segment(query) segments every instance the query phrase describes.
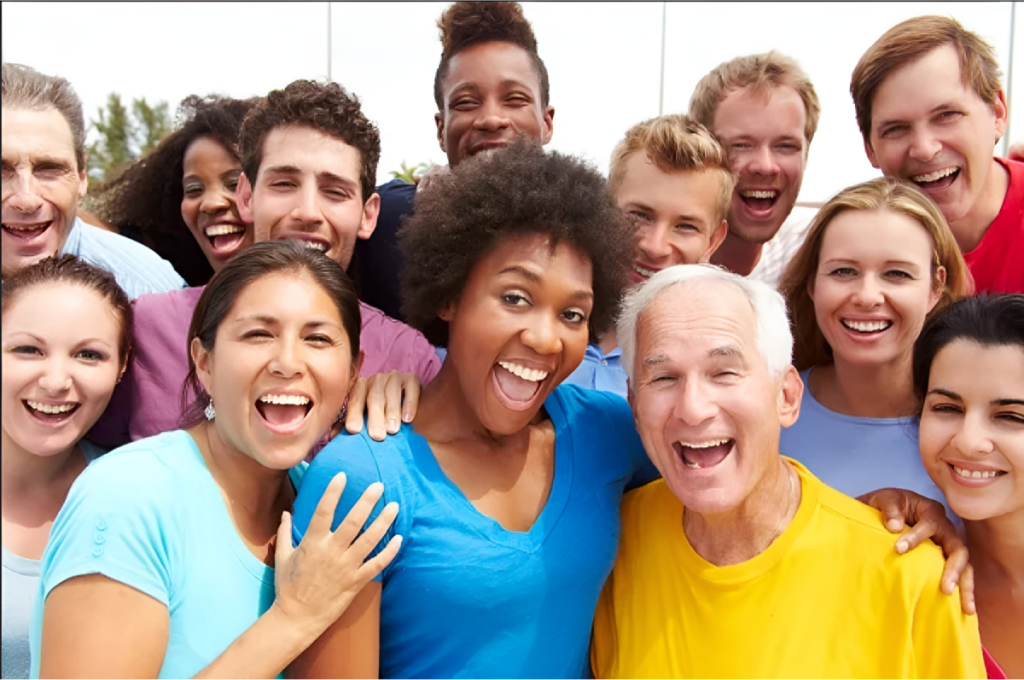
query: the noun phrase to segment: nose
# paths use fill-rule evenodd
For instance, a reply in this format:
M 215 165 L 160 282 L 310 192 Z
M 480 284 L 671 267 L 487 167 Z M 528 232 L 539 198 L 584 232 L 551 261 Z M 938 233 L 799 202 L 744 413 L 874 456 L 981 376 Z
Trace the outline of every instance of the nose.
M 675 415 L 687 425 L 696 427 L 709 420 L 717 414 L 718 408 L 699 380 L 686 379 L 676 401 Z
M 281 378 L 292 378 L 302 373 L 303 362 L 301 355 L 302 350 L 299 345 L 302 341 L 300 337 L 292 339 L 282 339 L 277 345 L 275 354 L 268 363 L 268 369 L 273 376 Z
M 521 333 L 521 339 L 523 344 L 541 355 L 553 355 L 561 352 L 563 347 L 558 327 L 559 322 L 556 313 L 543 311 L 542 313 L 530 315 L 526 326 Z
M 301 191 L 295 193 L 295 199 L 296 203 L 292 206 L 291 217 L 296 221 L 305 225 L 319 225 L 322 221 L 322 216 L 318 207 L 317 197 L 318 191 L 317 186 L 304 186 Z
M 201 198 L 200 209 L 204 213 L 212 215 L 230 208 L 231 203 L 227 195 L 223 191 L 217 190 L 211 188 L 204 192 Z
M 30 214 L 42 207 L 43 203 L 39 190 L 39 182 L 31 172 L 26 169 L 18 169 L 13 171 L 12 176 L 3 179 L 3 201 L 4 205 L 25 214 Z
M 43 372 L 39 380 L 39 384 L 42 390 L 48 394 L 54 395 L 64 393 L 71 389 L 72 379 L 66 363 L 59 358 L 51 356 L 47 360 Z
M 942 146 L 941 142 L 927 129 L 917 129 L 912 134 L 910 149 L 908 154 L 915 160 L 921 162 L 928 162 L 932 160 L 940 150 Z
M 751 155 L 749 168 L 752 173 L 760 175 L 774 175 L 779 174 L 780 170 L 774 154 L 769 146 L 765 145 L 760 145 L 753 151 Z
M 963 419 L 961 428 L 954 436 L 951 442 L 956 450 L 967 457 L 978 457 L 992 452 L 994 447 L 985 427 L 983 414 L 968 412 Z
M 474 128 L 480 131 L 487 132 L 493 132 L 501 130 L 507 127 L 511 124 L 506 112 L 500 103 L 488 100 L 482 104 L 474 121 Z
M 882 287 L 873 275 L 865 275 L 861 277 L 854 293 L 854 301 L 858 304 L 864 307 L 872 307 L 880 305 L 884 302 L 884 296 Z
M 663 224 L 655 224 L 648 226 L 640 226 L 637 231 L 639 239 L 638 247 L 644 257 L 650 260 L 653 264 L 668 257 L 671 253 L 668 236 L 668 228 Z

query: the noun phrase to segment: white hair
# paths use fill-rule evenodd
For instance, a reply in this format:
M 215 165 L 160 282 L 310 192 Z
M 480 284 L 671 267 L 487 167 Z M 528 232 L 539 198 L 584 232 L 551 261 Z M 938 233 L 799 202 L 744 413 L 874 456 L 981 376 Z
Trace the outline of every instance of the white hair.
M 778 379 L 792 362 L 793 339 L 784 299 L 778 292 L 765 283 L 740 276 L 710 264 L 688 264 L 669 267 L 657 273 L 644 283 L 627 293 L 623 301 L 616 327 L 617 337 L 622 353 L 622 363 L 629 377 L 630 385 L 634 384 L 638 321 L 641 315 L 663 292 L 672 287 L 700 279 L 725 282 L 739 288 L 745 295 L 750 303 L 756 318 L 756 345 L 770 374 Z

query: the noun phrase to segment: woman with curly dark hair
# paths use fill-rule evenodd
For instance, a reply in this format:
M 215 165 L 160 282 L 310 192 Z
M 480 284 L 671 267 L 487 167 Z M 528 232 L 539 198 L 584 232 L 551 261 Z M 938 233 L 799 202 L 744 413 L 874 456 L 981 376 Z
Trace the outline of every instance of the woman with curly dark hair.
M 590 337 L 605 329 L 615 315 L 631 259 L 630 228 L 609 197 L 604 179 L 584 162 L 522 140 L 509 148 L 478 155 L 454 167 L 418 195 L 415 215 L 404 225 L 401 238 L 406 260 L 405 294 L 407 318 L 435 343 L 448 347 L 448 355 L 436 379 L 424 386 L 415 422 L 380 444 L 362 435 L 336 438 L 315 460 L 296 499 L 295 539 L 300 539 L 331 477 L 343 468 L 350 481 L 338 508 L 348 508 L 361 490 L 378 480 L 385 480 L 385 502 L 398 502 L 403 510 L 391 532 L 405 537 L 405 547 L 380 580 L 367 585 L 348 612 L 293 664 L 293 674 L 338 677 L 584 677 L 593 611 L 616 554 L 620 499 L 627 487 L 645 483 L 656 475 L 640 443 L 627 402 L 617 395 L 560 384 L 580 364 Z
M 94 201 L 96 214 L 122 231 L 133 227 L 141 231 L 143 242 L 169 261 L 191 286 L 203 285 L 233 255 L 253 243 L 253 225 L 240 219 L 234 193 L 242 169 L 238 148 L 238 138 L 242 120 L 258 99 L 239 100 L 213 95 L 203 98 L 193 94 L 182 101 L 179 108 L 180 127 L 163 140 L 146 156 L 135 163 L 115 180 L 101 188 Z M 194 238 L 185 238 L 186 230 Z

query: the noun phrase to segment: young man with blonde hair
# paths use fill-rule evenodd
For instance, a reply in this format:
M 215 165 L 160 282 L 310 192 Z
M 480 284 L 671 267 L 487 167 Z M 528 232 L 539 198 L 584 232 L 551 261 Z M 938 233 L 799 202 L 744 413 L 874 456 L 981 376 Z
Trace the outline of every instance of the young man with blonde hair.
M 610 164 L 609 190 L 617 205 L 635 225 L 634 256 L 631 278 L 634 284 L 642 283 L 659 271 L 673 265 L 707 262 L 725 238 L 727 230 L 726 216 L 735 181 L 722 148 L 706 128 L 685 115 L 667 115 L 643 122 L 631 128 L 613 150 Z M 621 356 L 614 330 L 610 329 L 588 348 L 581 366 L 565 381 L 584 387 L 614 392 L 626 397 L 626 375 L 620 363 Z
M 690 115 L 710 130 L 720 141 L 728 156 L 730 169 L 739 177 L 728 210 L 729 234 L 711 261 L 736 273 L 776 285 L 786 262 L 801 244 L 814 212 L 811 208 L 794 209 L 806 167 L 809 147 L 816 131 L 820 114 L 819 100 L 808 76 L 792 58 L 773 52 L 738 57 L 716 67 L 699 82 L 690 100 Z
M 922 16 L 907 20 L 891 28 L 866 51 L 853 71 L 850 89 L 869 161 L 887 175 L 896 176 L 918 185 L 939 207 L 950 226 L 975 279 L 977 292 L 1024 293 L 1024 163 L 993 157 L 993 148 L 1005 132 L 1008 114 L 999 66 L 992 46 L 953 19 L 939 16 Z

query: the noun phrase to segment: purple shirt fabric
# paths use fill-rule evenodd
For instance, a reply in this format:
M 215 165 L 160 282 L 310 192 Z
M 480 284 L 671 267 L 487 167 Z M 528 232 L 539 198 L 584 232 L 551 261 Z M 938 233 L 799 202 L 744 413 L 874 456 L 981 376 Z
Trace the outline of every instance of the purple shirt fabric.
M 179 420 L 182 413 L 182 386 L 188 370 L 187 337 L 193 311 L 202 292 L 201 286 L 158 294 L 144 295 L 134 300 L 134 342 L 132 359 L 104 414 L 91 431 L 89 438 L 100 445 L 112 447 L 179 428 Z M 379 310 L 360 301 L 361 325 L 360 344 L 365 356 L 360 373 L 363 377 L 394 370 L 416 374 L 424 385 L 439 372 L 441 363 L 433 347 L 421 333 L 403 323 L 386 316 Z

